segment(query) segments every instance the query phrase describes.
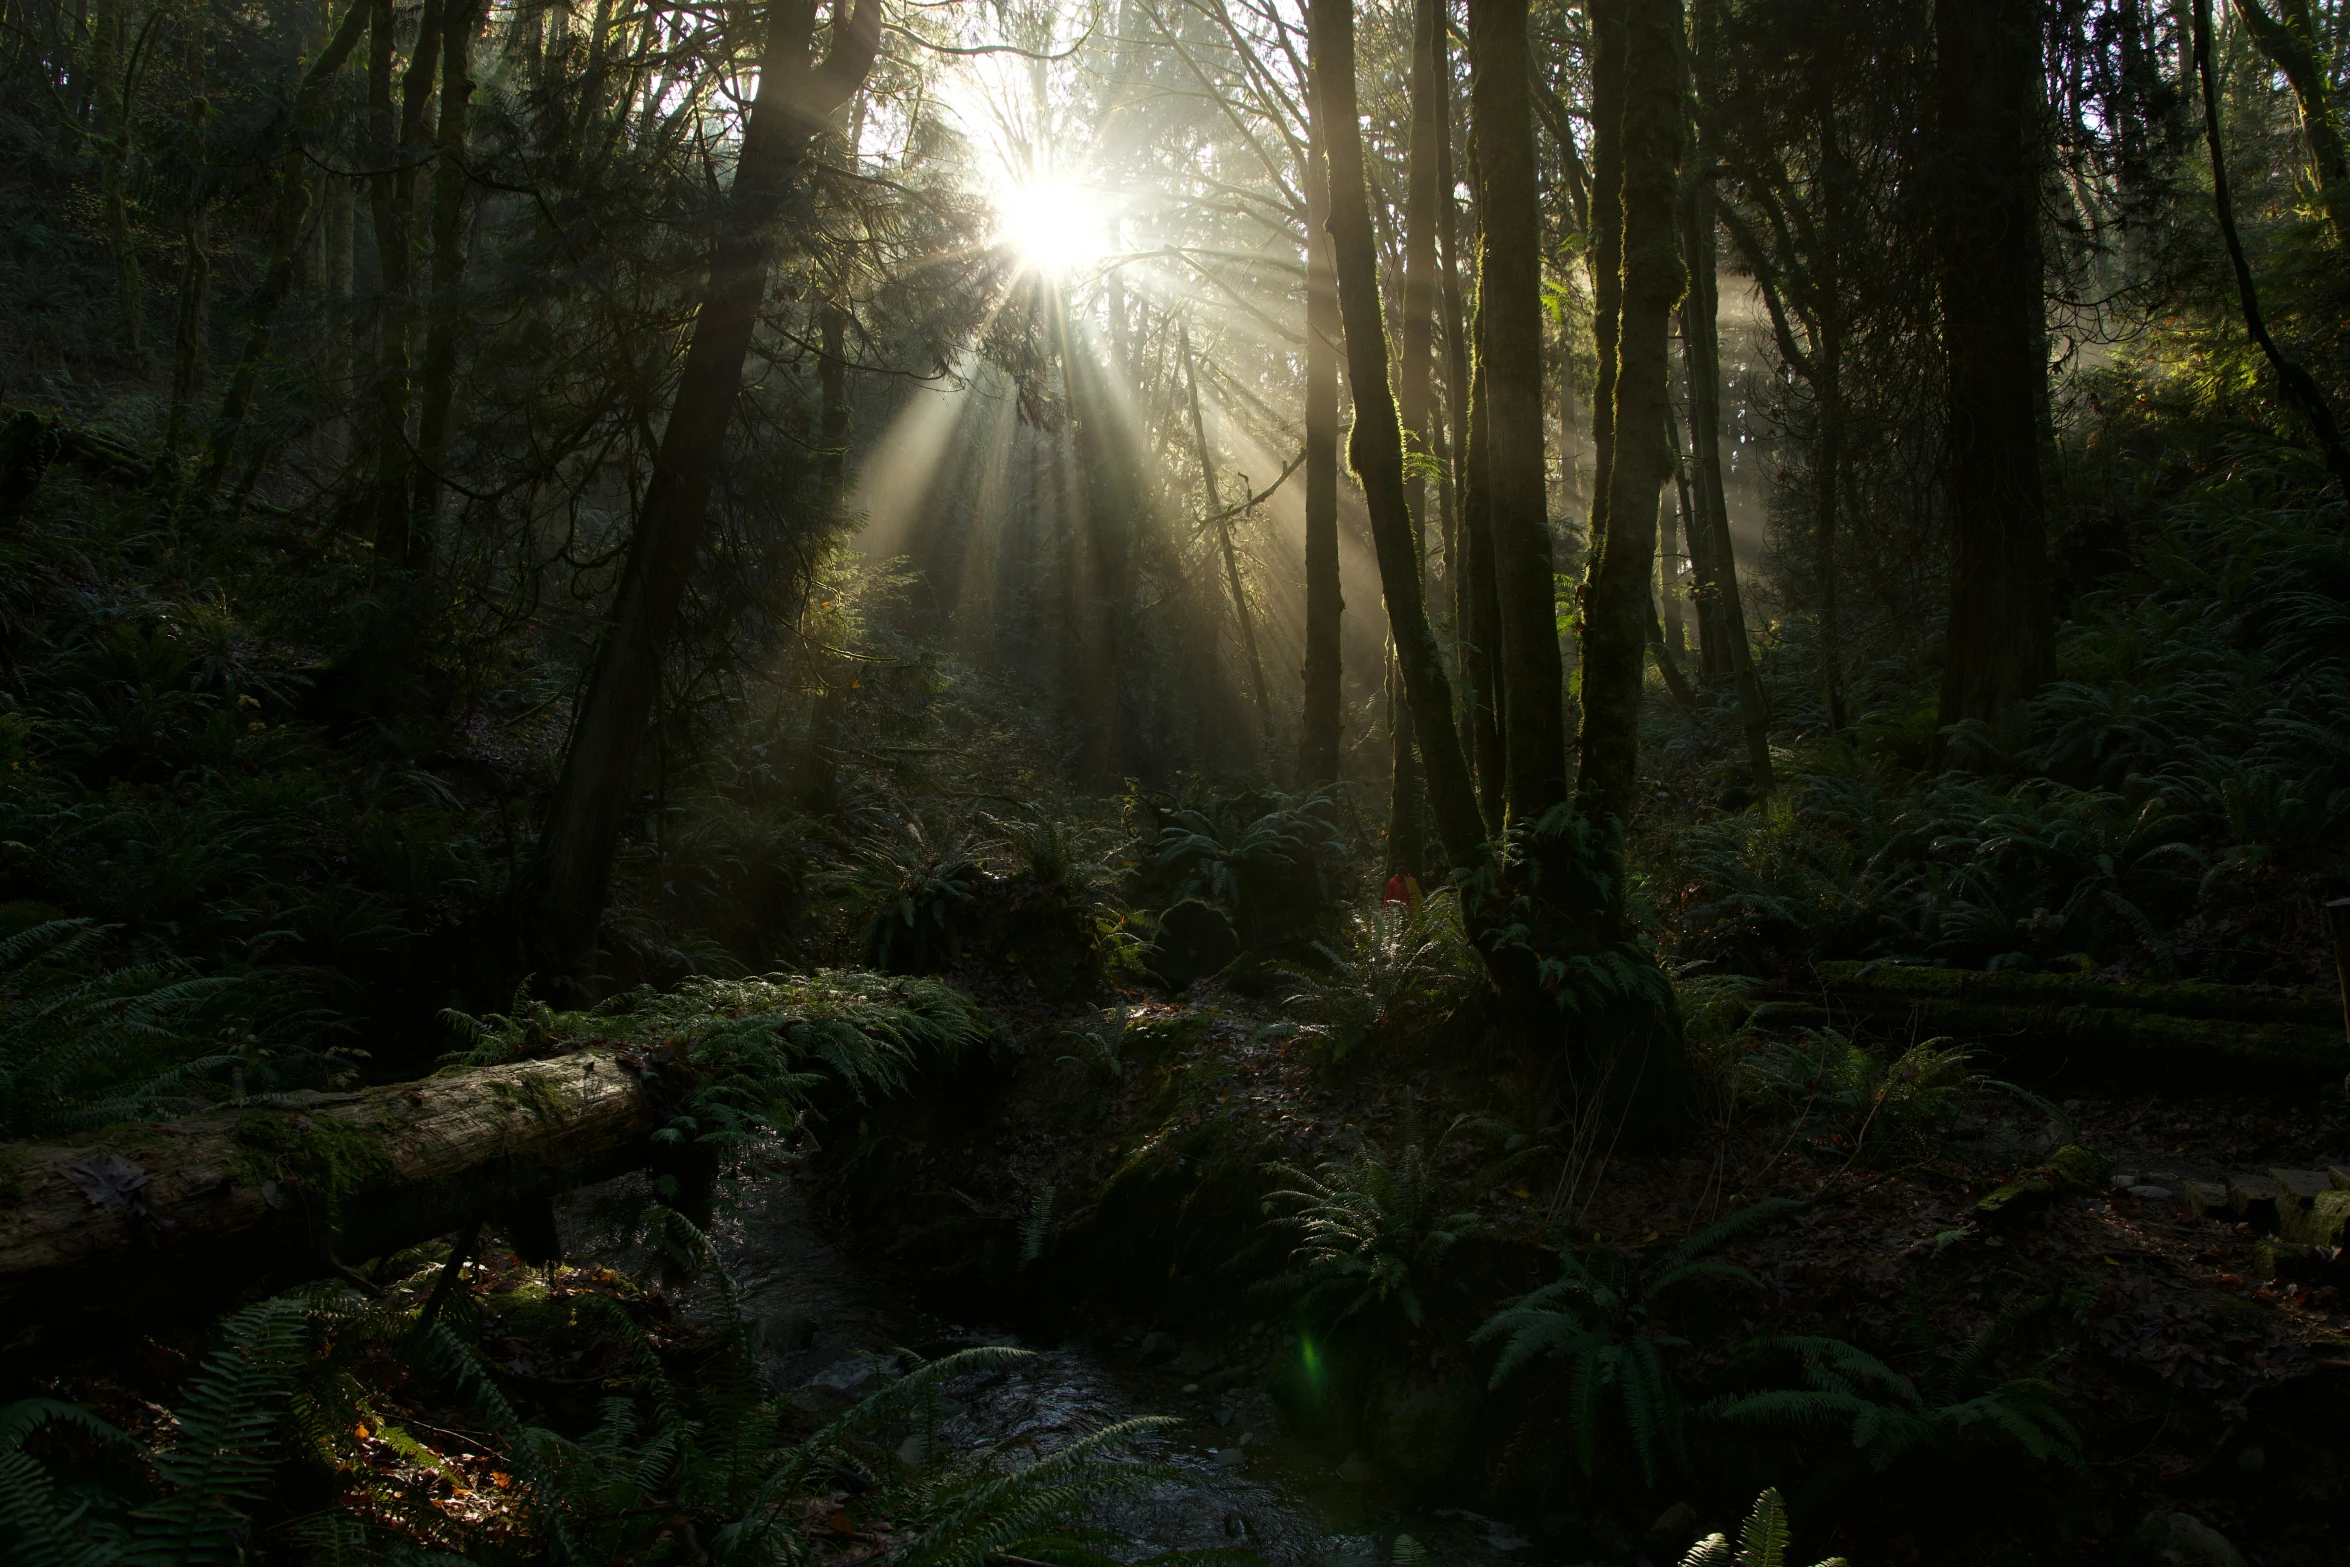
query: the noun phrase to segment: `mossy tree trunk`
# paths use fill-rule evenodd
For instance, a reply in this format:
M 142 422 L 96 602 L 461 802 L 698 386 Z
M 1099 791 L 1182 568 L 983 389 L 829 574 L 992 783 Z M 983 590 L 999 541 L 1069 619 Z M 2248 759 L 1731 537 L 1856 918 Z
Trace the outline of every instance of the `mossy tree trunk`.
M 1426 612 L 1422 577 L 1406 494 L 1403 432 L 1392 392 L 1357 109 L 1351 0 L 1312 0 L 1309 16 L 1319 123 L 1328 130 L 1323 149 L 1328 162 L 1329 237 L 1356 415 L 1348 450 L 1350 465 L 1362 484 L 1401 681 L 1415 721 L 1434 825 L 1450 862 L 1470 866 L 1482 855 L 1485 835 L 1464 756 L 1452 727 L 1450 687 Z
M 1669 323 L 1686 281 L 1675 218 L 1682 133 L 1679 0 L 1633 7 L 1625 31 L 1620 151 L 1620 310 L 1604 490 L 1605 528 L 1596 532 L 1584 591 L 1582 723 L 1577 801 L 1581 813 L 1600 826 L 1629 822 L 1636 779 L 1640 698 L 1645 669 L 1659 500 L 1673 463 L 1667 444 Z
M 1297 785 L 1303 791 L 1336 780 L 1341 756 L 1342 597 L 1337 526 L 1338 450 L 1338 363 L 1342 326 L 1327 227 L 1329 195 L 1326 125 L 1309 78 L 1308 135 L 1303 183 L 1306 191 L 1305 496 L 1304 547 L 1305 609 L 1303 691 Z
M 1531 820 L 1567 798 L 1567 749 L 1543 440 L 1541 266 L 1526 0 L 1470 0 L 1468 10 L 1478 197 L 1482 231 L 1478 292 L 1481 395 L 1485 404 L 1484 469 L 1502 641 L 1507 816 Z

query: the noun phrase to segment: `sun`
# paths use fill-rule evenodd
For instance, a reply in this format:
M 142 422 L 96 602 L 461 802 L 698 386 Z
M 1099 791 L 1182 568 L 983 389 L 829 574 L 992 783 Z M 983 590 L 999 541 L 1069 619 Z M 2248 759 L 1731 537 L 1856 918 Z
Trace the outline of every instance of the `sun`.
M 1013 252 L 1024 264 L 1047 276 L 1064 277 L 1099 259 L 1109 248 L 1109 213 L 1099 193 L 1068 179 L 1050 178 L 1011 185 L 994 196 L 996 219 L 995 242 Z

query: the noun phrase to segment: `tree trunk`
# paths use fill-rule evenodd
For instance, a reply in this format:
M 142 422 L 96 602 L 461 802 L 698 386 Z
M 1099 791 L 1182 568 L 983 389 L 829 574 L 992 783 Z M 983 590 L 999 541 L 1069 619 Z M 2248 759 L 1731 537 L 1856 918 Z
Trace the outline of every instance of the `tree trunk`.
M 293 287 L 297 248 L 309 211 L 309 167 L 300 142 L 307 121 L 315 112 L 329 82 L 348 59 L 370 22 L 373 0 L 353 0 L 339 28 L 307 71 L 293 103 L 289 133 L 294 143 L 286 153 L 270 227 L 269 256 L 262 280 L 246 307 L 250 321 L 243 350 L 226 389 L 191 490 L 189 510 L 199 513 L 210 509 L 239 440 L 278 310 Z M 328 268 L 331 291 L 338 282 L 347 295 L 350 266 L 349 199 L 345 191 L 339 241 L 330 233 Z M 343 343 L 340 319 L 330 322 L 330 345 Z M 330 379 L 338 367 L 330 354 Z
M 1660 594 L 1663 607 L 1663 629 L 1665 646 L 1676 657 L 1684 655 L 1687 649 L 1680 579 L 1683 521 L 1693 515 L 1690 486 L 1681 465 L 1677 440 L 1674 444 L 1675 457 L 1676 505 L 1663 511 L 1659 567 Z
M 1231 532 L 1230 517 L 1221 505 L 1215 465 L 1205 434 L 1196 379 L 1196 370 L 1186 326 L 1179 328 L 1179 343 L 1193 435 L 1201 473 L 1204 509 L 1216 526 L 1235 625 L 1243 649 L 1257 724 L 1260 756 L 1270 738 L 1272 723 L 1268 689 Z
M 444 0 L 425 0 L 401 92 L 401 111 L 395 127 L 391 90 L 396 28 L 391 0 L 377 0 L 371 40 L 369 96 L 375 170 L 370 177 L 370 199 L 379 269 L 373 449 L 374 568 L 379 575 L 404 571 L 408 553 L 408 479 L 411 460 L 407 427 L 412 303 L 410 220 L 414 212 L 415 158 L 423 141 L 422 120 L 439 59 L 438 38 Z
M 1686 279 L 1675 218 L 1681 143 L 1680 5 L 1677 0 L 1636 7 L 1625 30 L 1620 151 L 1622 280 L 1603 531 L 1596 539 L 1584 597 L 1581 764 L 1577 795 L 1582 814 L 1597 824 L 1630 822 L 1636 781 L 1640 700 L 1646 657 L 1659 497 L 1672 468 L 1667 446 L 1669 321 Z M 1620 907 L 1619 877 L 1610 898 Z
M 863 83 L 878 47 L 880 24 L 876 0 L 860 0 L 844 18 L 838 9 L 830 52 L 820 66 L 808 63 L 814 24 L 814 0 L 774 0 L 767 18 L 757 93 L 750 104 L 725 218 L 715 246 L 708 292 L 692 331 L 670 413 L 541 840 L 541 916 L 532 940 L 545 971 L 578 988 L 589 980 L 614 850 L 678 609 L 705 529 L 707 507 L 762 301 L 773 226 L 813 134 Z
M 2346 450 L 2339 426 L 2324 390 L 2301 364 L 2285 355 L 2267 330 L 2254 281 L 2235 220 L 2223 140 L 2212 50 L 2209 0 L 2193 0 L 2192 31 L 2213 183 L 2215 215 L 2237 284 L 2240 308 L 2248 334 L 2262 350 L 2287 397 L 2310 420 L 2323 456 L 2346 503 L 2350 505 L 2350 450 Z
M 1297 786 L 1304 791 L 1337 779 L 1341 742 L 1341 620 L 1343 612 L 1337 533 L 1338 356 L 1342 331 L 1327 228 L 1329 193 L 1325 124 L 1309 82 L 1309 134 L 1305 175 L 1307 218 L 1304 573 L 1305 603 L 1303 694 Z
M 1713 186 L 1707 177 L 1690 180 L 1683 210 L 1683 253 L 1690 284 L 1683 311 L 1684 341 L 1689 358 L 1690 408 L 1697 502 L 1692 527 L 1705 533 L 1705 549 L 1691 548 L 1701 617 L 1719 639 L 1723 671 L 1733 678 L 1755 791 L 1767 795 L 1775 786 L 1768 736 L 1767 709 L 1748 640 L 1726 505 L 1726 487 L 1722 475 L 1717 269 Z M 1711 166 L 1701 149 L 1700 164 Z M 1709 36 L 1701 26 L 1701 45 Z
M 202 12 L 198 8 L 187 52 L 198 85 L 188 104 L 182 147 L 189 171 L 182 226 L 182 268 L 175 324 L 172 385 L 165 446 L 175 468 L 193 431 L 208 372 L 210 268 L 207 240 L 210 189 L 205 154 L 205 131 L 211 107 L 202 92 L 203 41 Z
M 1482 232 L 1479 277 L 1481 377 L 1486 406 L 1484 468 L 1501 624 L 1508 818 L 1531 820 L 1567 798 L 1567 749 L 1543 440 L 1541 270 L 1526 0 L 1470 0 L 1469 14 L 1478 197 Z
M 1443 0 L 1414 0 L 1415 31 L 1410 76 L 1411 113 L 1403 236 L 1404 269 L 1396 396 L 1409 452 L 1424 461 L 1432 452 L 1433 359 L 1437 285 L 1437 234 L 1439 201 L 1450 203 L 1451 192 L 1439 190 L 1441 149 L 1450 112 L 1448 86 L 1439 75 L 1440 41 L 1447 20 Z M 1406 500 L 1424 551 L 1426 535 L 1426 484 L 1420 465 L 1406 466 Z
M 1469 411 L 1461 490 L 1466 579 L 1460 640 L 1460 667 L 1469 709 L 1468 724 L 1482 817 L 1489 834 L 1499 834 L 1506 819 L 1506 664 L 1485 458 L 1488 442 L 1488 406 L 1483 349 L 1484 313 L 1481 303 L 1469 334 L 1476 358 L 1467 380 Z
M 138 257 L 129 222 L 126 180 L 131 137 L 131 112 L 125 94 L 125 35 L 127 31 L 124 0 L 98 0 L 92 45 L 96 143 L 101 167 L 101 197 L 114 264 L 119 329 L 125 356 L 136 369 L 143 359 L 143 286 Z
M 2039 425 L 2047 397 L 2039 214 L 2042 161 L 2040 9 L 2028 0 L 1980 0 L 1936 7 L 1937 97 L 1944 154 L 1938 256 L 1948 388 L 1948 441 L 1954 520 L 1950 613 L 1939 723 L 1991 719 L 2033 696 L 2054 673 L 2054 636 L 2039 456 Z
M 2235 8 L 2260 54 L 2285 76 L 2294 93 L 2310 155 L 2312 172 L 2326 223 L 2335 247 L 2350 249 L 2350 159 L 2332 98 L 2330 79 L 2307 0 L 2278 0 L 2277 15 L 2271 16 L 2259 0 L 2234 0 Z
M 15 1198 L 0 1207 L 0 1315 L 11 1321 L 86 1312 L 97 1302 L 153 1294 L 176 1301 L 201 1300 L 330 1275 L 342 1263 L 386 1255 L 491 1213 L 641 1164 L 664 1117 L 633 1059 L 597 1048 L 568 1056 L 480 1069 L 354 1092 L 294 1094 L 282 1107 L 213 1113 L 75 1146 L 11 1146 L 5 1152 Z
M 1316 120 L 1327 128 L 1329 233 L 1356 415 L 1349 446 L 1349 461 L 1363 487 L 1400 676 L 1415 724 L 1434 824 L 1450 864 L 1460 868 L 1477 863 L 1485 836 L 1466 766 L 1452 727 L 1450 690 L 1435 637 L 1426 619 L 1422 577 L 1405 495 L 1403 434 L 1391 390 L 1357 110 L 1351 0 L 1310 0 L 1310 37 L 1316 63 Z
M 430 573 L 436 549 L 461 320 L 459 290 L 467 257 L 464 251 L 469 103 L 475 86 L 470 71 L 470 47 L 480 27 L 480 0 L 446 0 L 442 29 L 441 96 L 435 139 L 438 150 L 432 181 L 430 307 L 420 388 L 418 431 L 404 564 L 411 573 Z
M 1593 41 L 1592 87 L 1593 119 L 1591 263 L 1594 299 L 1595 392 L 1592 400 L 1594 485 L 1589 531 L 1585 594 L 1589 594 L 1589 565 L 1596 563 L 1606 531 L 1615 424 L 1615 391 L 1621 311 L 1624 77 L 1629 0 L 1591 0 L 1590 13 Z
M 846 494 L 847 475 L 847 443 L 850 421 L 845 350 L 847 311 L 830 299 L 819 307 L 819 356 L 820 412 L 818 469 L 820 489 L 828 505 L 838 506 Z

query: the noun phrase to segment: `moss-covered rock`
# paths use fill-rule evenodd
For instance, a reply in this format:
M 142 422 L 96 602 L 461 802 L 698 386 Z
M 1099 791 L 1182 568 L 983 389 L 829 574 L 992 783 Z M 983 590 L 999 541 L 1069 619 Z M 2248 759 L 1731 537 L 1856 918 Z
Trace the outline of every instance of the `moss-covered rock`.
M 1219 971 L 1237 957 L 1242 947 L 1229 915 L 1214 905 L 1193 897 L 1172 905 L 1161 915 L 1156 939 L 1144 953 L 1144 965 L 1170 989 L 1180 993 L 1196 980 Z

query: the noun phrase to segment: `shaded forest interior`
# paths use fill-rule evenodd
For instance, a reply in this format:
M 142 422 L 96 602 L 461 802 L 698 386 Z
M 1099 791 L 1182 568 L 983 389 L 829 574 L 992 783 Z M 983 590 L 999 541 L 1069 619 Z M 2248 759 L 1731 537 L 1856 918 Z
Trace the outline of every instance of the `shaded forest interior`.
M 25 1564 L 769 1562 L 821 1567 L 2105 1564 L 2324 1567 L 2350 1520 L 2350 272 L 2350 2 L 2331 0 L 366 0 L 0 0 L 0 1557 Z

